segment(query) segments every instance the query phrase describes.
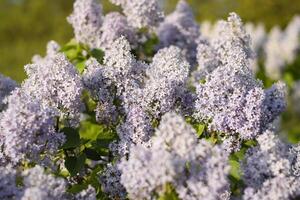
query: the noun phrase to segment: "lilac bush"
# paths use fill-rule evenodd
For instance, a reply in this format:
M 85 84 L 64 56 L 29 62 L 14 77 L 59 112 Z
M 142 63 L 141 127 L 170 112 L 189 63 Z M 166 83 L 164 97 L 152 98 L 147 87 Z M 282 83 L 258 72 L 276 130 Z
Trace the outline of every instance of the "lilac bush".
M 299 81 L 283 79 L 277 82 L 273 80 L 281 77 L 286 64 L 296 59 L 299 35 L 299 18 L 295 17 L 283 34 L 278 28 L 267 34 L 262 26 L 244 25 L 237 13 L 230 13 L 227 20 L 221 20 L 214 25 L 196 23 L 191 9 L 185 0 L 180 0 L 174 12 L 165 16 L 158 0 L 110 0 L 114 4 L 120 7 L 120 12 L 103 13 L 101 4 L 95 0 L 76 0 L 72 14 L 67 19 L 74 31 L 74 39 L 62 46 L 54 41 L 48 42 L 46 56 L 35 55 L 24 68 L 28 77 L 19 85 L 9 78 L 0 75 L 0 198 L 19 200 L 88 200 L 105 199 L 212 200 L 244 199 L 249 200 L 281 200 L 296 199 L 300 197 L 300 144 L 290 144 L 281 136 L 280 119 L 291 98 L 293 103 L 299 100 Z M 261 81 L 254 74 L 259 73 L 260 53 L 266 51 L 266 74 Z M 288 95 L 289 90 L 293 92 L 292 98 Z

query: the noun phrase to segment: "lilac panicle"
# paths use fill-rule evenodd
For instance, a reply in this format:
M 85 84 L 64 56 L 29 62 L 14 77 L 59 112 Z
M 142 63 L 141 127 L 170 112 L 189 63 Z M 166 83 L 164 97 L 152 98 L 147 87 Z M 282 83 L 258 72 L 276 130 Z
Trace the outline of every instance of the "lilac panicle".
M 97 45 L 99 38 L 101 25 L 102 27 L 103 19 L 102 6 L 95 0 L 76 0 L 74 4 L 73 13 L 67 18 L 68 22 L 72 25 L 74 30 L 75 38 L 78 42 L 89 45 L 91 48 L 95 48 L 99 45 Z
M 78 117 L 83 108 L 83 105 L 81 101 L 81 96 L 83 88 L 82 81 L 74 65 L 70 63 L 64 54 L 58 53 L 43 61 L 35 64 L 30 64 L 25 66 L 25 70 L 28 76 L 28 80 L 27 78 L 22 85 L 24 91 L 33 97 L 39 99 L 43 105 L 55 108 L 59 110 L 61 114 L 61 116 L 69 120 L 71 126 L 76 126 Z
M 123 9 L 124 14 L 126 15 L 129 23 L 133 26 L 137 28 L 149 28 L 151 29 L 157 26 L 159 22 L 163 19 L 164 15 L 159 5 L 159 4 L 158 0 L 109 0 L 113 3 L 117 5 L 120 5 Z
M 54 154 L 63 143 L 65 138 L 63 134 L 55 131 L 57 113 L 51 108 L 45 107 L 36 99 L 30 96 L 20 89 L 16 89 L 7 99 L 8 107 L 0 116 L 0 138 L 3 150 L 3 154 L 13 163 L 17 163 L 24 160 L 39 162 L 45 158 Z
M 200 36 L 200 28 L 194 18 L 193 12 L 185 0 L 178 1 L 178 3 L 176 8 L 174 12 L 167 16 L 164 20 L 160 25 L 157 31 L 157 34 L 160 40 L 159 48 L 166 47 L 173 45 L 180 47 L 183 51 L 185 55 L 192 66 L 196 65 L 197 42 Z

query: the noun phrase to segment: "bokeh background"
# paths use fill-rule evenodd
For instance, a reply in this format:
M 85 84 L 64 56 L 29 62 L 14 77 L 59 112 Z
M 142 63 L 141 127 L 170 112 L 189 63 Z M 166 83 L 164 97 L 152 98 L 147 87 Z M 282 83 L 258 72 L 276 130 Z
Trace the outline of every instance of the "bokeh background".
M 31 58 L 34 54 L 44 54 L 46 43 L 50 40 L 55 40 L 61 44 L 66 43 L 73 36 L 71 27 L 66 21 L 66 17 L 71 13 L 74 0 L 0 0 L 0 73 L 8 76 L 20 82 L 25 78 L 23 67 L 25 64 L 30 62 Z M 268 30 L 273 26 L 278 25 L 284 27 L 295 14 L 300 14 L 300 0 L 188 0 L 194 10 L 196 17 L 199 22 L 206 20 L 215 21 L 216 19 L 225 18 L 229 12 L 235 11 L 240 15 L 245 22 L 250 21 L 256 23 L 263 22 Z M 173 10 L 178 0 L 164 0 L 162 3 L 167 13 Z M 105 12 L 117 9 L 106 0 L 102 0 Z

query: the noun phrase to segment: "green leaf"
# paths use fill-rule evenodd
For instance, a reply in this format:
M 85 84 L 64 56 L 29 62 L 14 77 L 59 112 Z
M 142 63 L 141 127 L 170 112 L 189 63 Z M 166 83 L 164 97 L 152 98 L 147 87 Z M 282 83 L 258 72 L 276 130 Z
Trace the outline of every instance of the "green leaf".
M 86 189 L 87 188 L 87 184 L 83 183 L 85 184 L 77 184 L 73 185 L 67 190 L 69 193 L 76 194 Z
M 76 157 L 74 156 L 66 157 L 65 161 L 65 165 L 69 172 L 71 176 L 75 176 L 84 166 L 86 158 L 86 155 L 83 153 L 80 154 L 80 155 Z
M 160 200 L 180 200 L 177 193 L 176 192 L 174 188 L 171 184 L 166 184 L 164 189 L 165 191 L 165 193 L 157 199 Z
M 81 138 L 83 139 L 92 140 L 90 141 L 95 141 L 100 133 L 103 132 L 104 127 L 103 126 L 92 122 L 87 120 L 88 121 L 85 121 L 81 122 L 81 124 L 79 132 Z
M 77 158 L 75 157 L 66 157 L 65 161 L 65 165 L 67 169 L 71 175 L 72 176 L 76 175 L 77 172 L 76 171 Z
M 104 165 L 105 164 L 98 164 L 92 171 L 88 177 L 87 180 L 87 182 L 93 186 L 95 188 L 100 188 L 101 186 L 101 184 L 99 182 L 99 173 L 101 173 L 101 171 L 105 168 Z
M 231 167 L 230 171 L 230 175 L 236 179 L 239 180 L 241 179 L 240 165 L 238 161 L 234 160 L 229 160 L 229 163 Z
M 81 122 L 81 126 L 79 131 L 81 139 L 87 139 L 91 141 L 94 141 L 102 139 L 103 140 L 110 140 L 110 142 L 116 139 L 117 139 L 117 135 L 113 130 L 109 128 L 104 125 L 101 125 L 88 120 Z M 105 143 L 106 145 L 106 141 L 102 141 Z
M 102 139 L 101 137 L 101 139 L 97 139 L 96 142 L 95 142 L 98 147 L 104 148 L 108 148 L 110 144 L 113 140 L 112 138 L 106 138 L 108 139 L 104 138 Z
M 91 52 L 92 57 L 96 58 L 99 63 L 102 64 L 103 64 L 104 52 L 102 50 L 98 49 L 92 49 Z
M 78 51 L 79 50 L 75 49 L 72 48 L 64 52 L 67 57 L 69 60 L 73 60 L 77 58 L 78 56 Z
M 112 139 L 98 139 L 95 141 L 91 142 L 91 149 L 95 150 L 96 151 L 98 155 L 103 156 L 109 156 L 109 145 L 110 145 L 112 141 L 115 141 Z
M 64 53 L 70 50 L 71 49 L 76 49 L 78 45 L 78 44 L 75 39 L 70 40 L 66 45 L 64 45 L 60 50 L 60 52 L 64 52 Z
M 293 87 L 294 83 L 294 79 L 292 74 L 288 72 L 285 73 L 283 78 L 285 82 L 289 87 Z
M 102 158 L 100 154 L 95 150 L 90 148 L 86 148 L 84 151 L 85 154 L 88 159 L 95 160 L 95 161 L 102 160 Z
M 86 60 L 84 59 L 79 60 L 76 64 L 76 67 L 80 74 L 82 74 L 85 68 L 85 64 Z
M 195 126 L 198 137 L 202 137 L 201 136 L 203 133 L 205 129 L 205 125 L 203 124 L 199 124 L 195 125 Z
M 62 148 L 65 149 L 75 148 L 80 146 L 80 139 L 78 130 L 72 128 L 66 127 L 61 130 L 64 134 L 66 137 L 66 141 L 63 145 Z
M 159 42 L 159 40 L 157 36 L 153 35 L 152 37 L 143 44 L 143 48 L 146 55 L 148 56 L 152 56 L 154 53 L 155 47 Z

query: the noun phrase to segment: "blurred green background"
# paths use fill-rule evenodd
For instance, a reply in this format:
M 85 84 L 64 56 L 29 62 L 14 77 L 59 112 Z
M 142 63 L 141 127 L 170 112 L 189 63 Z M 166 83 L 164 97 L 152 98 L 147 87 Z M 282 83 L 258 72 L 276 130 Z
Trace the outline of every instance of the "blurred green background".
M 46 43 L 50 40 L 55 40 L 61 44 L 69 41 L 73 34 L 70 25 L 66 22 L 66 18 L 72 11 L 73 0 L 0 0 L 0 73 L 7 75 L 20 82 L 25 78 L 23 67 L 25 64 L 30 62 L 31 58 L 34 54 L 44 54 Z M 265 23 L 266 27 L 269 28 L 277 24 L 284 27 L 295 14 L 300 13 L 300 1 L 296 0 L 188 0 L 195 12 L 198 21 L 207 20 L 214 20 L 226 17 L 228 13 L 234 11 L 238 13 L 244 21 L 261 22 Z M 169 12 L 173 10 L 176 4 L 177 0 L 165 0 L 164 3 L 166 11 Z M 115 8 L 106 0 L 102 0 L 105 12 Z

